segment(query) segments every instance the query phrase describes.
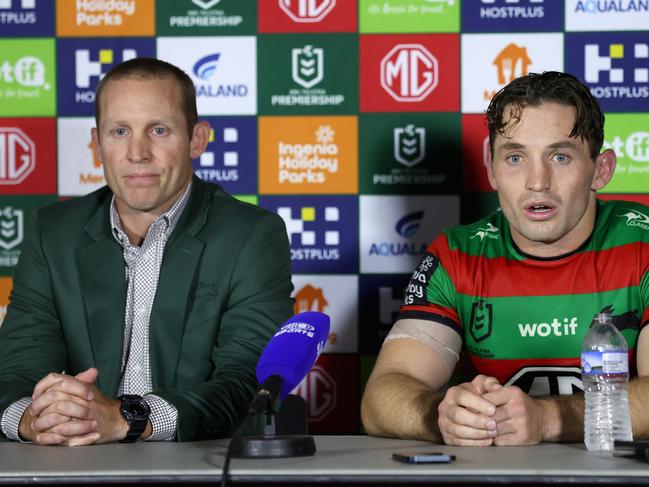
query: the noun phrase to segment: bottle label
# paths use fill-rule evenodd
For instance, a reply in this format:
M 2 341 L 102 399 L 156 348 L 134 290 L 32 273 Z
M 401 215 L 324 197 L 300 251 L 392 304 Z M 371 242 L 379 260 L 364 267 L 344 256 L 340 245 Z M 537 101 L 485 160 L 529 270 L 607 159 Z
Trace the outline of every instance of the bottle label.
M 610 352 L 588 351 L 583 351 L 581 355 L 581 365 L 582 373 L 586 375 L 617 374 L 624 373 L 628 373 L 628 354 L 625 352 Z

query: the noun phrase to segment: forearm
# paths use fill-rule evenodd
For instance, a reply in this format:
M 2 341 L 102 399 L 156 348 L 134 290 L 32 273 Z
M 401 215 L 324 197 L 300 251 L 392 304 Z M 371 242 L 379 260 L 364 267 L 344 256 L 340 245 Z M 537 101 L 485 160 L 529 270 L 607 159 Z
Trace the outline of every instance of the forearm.
M 649 417 L 646 411 L 647 398 L 649 395 L 649 376 L 635 378 L 630 381 L 628 387 L 629 407 L 632 427 L 633 437 L 636 440 L 644 440 L 649 439 Z
M 543 410 L 543 415 L 541 416 L 543 436 L 541 441 L 556 442 L 581 442 L 584 438 L 584 396 L 580 392 L 579 394 L 542 397 L 537 399 Z
M 361 406 L 361 417 L 365 428 L 369 435 L 417 439 L 435 441 L 442 441 L 438 425 L 438 407 L 443 398 L 443 393 L 433 391 L 430 387 L 415 378 L 399 372 L 393 372 L 370 378 L 365 391 Z

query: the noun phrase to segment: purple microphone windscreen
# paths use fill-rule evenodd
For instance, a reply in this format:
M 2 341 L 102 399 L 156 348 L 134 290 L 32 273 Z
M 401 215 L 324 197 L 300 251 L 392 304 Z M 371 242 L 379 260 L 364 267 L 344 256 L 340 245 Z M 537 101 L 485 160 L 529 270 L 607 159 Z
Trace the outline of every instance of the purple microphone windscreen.
M 325 346 L 329 334 L 330 324 L 330 319 L 328 315 L 318 312 L 304 312 L 294 316 L 285 322 L 271 339 L 263 351 L 257 366 L 256 372 L 257 378 L 260 384 L 273 374 L 282 378 L 282 386 L 279 397 L 282 399 L 301 382 L 315 362 Z

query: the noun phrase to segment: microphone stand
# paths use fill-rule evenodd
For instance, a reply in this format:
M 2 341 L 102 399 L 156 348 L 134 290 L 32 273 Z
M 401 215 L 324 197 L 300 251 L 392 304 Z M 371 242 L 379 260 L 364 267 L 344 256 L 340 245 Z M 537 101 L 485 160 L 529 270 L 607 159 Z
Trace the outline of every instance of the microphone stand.
M 265 418 L 264 434 L 260 436 L 240 436 L 231 438 L 231 456 L 237 458 L 274 458 L 304 456 L 313 455 L 316 450 L 313 437 L 309 435 L 276 435 L 276 414 L 274 407 L 281 384 L 281 378 L 277 376 L 272 376 L 261 385 L 257 396 L 250 406 L 250 415 L 263 413 Z

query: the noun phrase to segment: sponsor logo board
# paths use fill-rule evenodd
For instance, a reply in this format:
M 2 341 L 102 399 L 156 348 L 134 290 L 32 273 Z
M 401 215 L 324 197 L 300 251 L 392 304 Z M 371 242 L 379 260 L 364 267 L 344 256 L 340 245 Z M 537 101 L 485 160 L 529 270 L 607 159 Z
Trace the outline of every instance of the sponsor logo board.
M 464 114 L 462 117 L 462 191 L 492 191 L 487 175 L 487 167 L 490 162 L 490 149 L 486 121 L 486 117 L 482 114 Z
M 196 175 L 207 182 L 219 184 L 230 193 L 248 194 L 257 192 L 257 120 L 253 117 L 203 117 L 210 123 L 211 129 L 209 141 L 206 151 L 198 158 L 193 160 L 193 167 Z
M 52 203 L 56 201 L 56 196 L 9 196 L 4 194 L 0 199 L 0 276 L 10 276 L 18 262 L 25 239 L 27 224 L 30 214 L 33 210 L 44 205 Z
M 617 163 L 613 179 L 602 191 L 608 193 L 640 193 L 647 192 L 649 187 L 649 114 L 607 114 L 606 118 L 604 148 L 610 148 L 614 150 L 617 156 Z
M 459 34 L 423 34 L 421 35 L 362 35 L 360 41 L 360 110 L 366 112 L 379 111 L 383 112 L 398 111 L 402 112 L 419 111 L 457 111 L 459 99 Z
M 637 202 L 649 206 L 649 194 L 604 194 L 598 193 L 598 198 L 605 200 L 617 200 L 630 201 Z
M 306 400 L 309 423 L 309 432 L 313 434 L 352 434 L 358 432 L 360 402 L 358 373 L 359 365 L 358 356 L 350 354 L 322 354 L 316 364 L 293 392 Z
M 445 227 L 459 224 L 459 196 L 360 196 L 360 235 L 361 273 L 410 273 L 420 260 L 429 244 L 440 232 Z
M 356 113 L 358 104 L 357 85 L 358 60 L 356 35 L 339 34 L 335 36 L 327 35 L 290 35 L 262 36 L 259 46 L 259 72 L 273 72 L 273 76 L 269 77 L 260 85 L 259 108 L 260 113 L 294 114 L 309 113 L 325 114 L 332 113 Z
M 566 69 L 577 76 L 589 86 L 592 94 L 597 98 L 604 112 L 636 112 L 649 111 L 649 32 L 602 32 L 598 33 L 566 33 Z
M 352 116 L 326 117 L 259 117 L 259 162 L 260 192 L 264 194 L 296 194 L 307 193 L 334 194 L 357 193 L 358 189 L 357 136 L 357 118 Z
M 362 114 L 359 118 L 359 169 L 360 191 L 365 194 L 408 194 L 457 193 L 459 184 L 459 169 L 457 162 L 460 156 L 460 114 L 432 113 L 411 113 L 409 114 Z
M 333 32 L 357 32 L 357 18 L 358 12 L 356 3 L 348 0 L 258 0 L 259 33 Z
M 1 327 L 6 315 L 7 309 L 9 303 L 9 299 L 12 287 L 12 277 L 2 276 L 0 278 L 0 325 Z
M 138 57 L 155 57 L 155 43 L 153 39 L 124 38 L 103 38 L 99 39 L 59 39 L 57 44 L 58 64 L 58 98 L 59 114 L 65 116 L 94 116 L 95 89 L 100 80 L 111 68 L 125 61 Z
M 0 188 L 3 194 L 56 194 L 56 165 L 55 146 L 56 127 L 54 118 L 2 118 L 0 122 Z
M 356 353 L 358 349 L 358 276 L 354 275 L 294 275 L 292 280 L 294 287 L 293 296 L 295 300 L 294 310 L 295 314 L 307 311 L 317 311 L 325 313 L 335 318 L 331 324 L 331 330 L 323 353 Z
M 255 115 L 257 110 L 256 63 L 256 36 L 223 36 L 221 37 L 206 37 L 158 38 L 157 43 L 158 57 L 183 69 L 193 80 L 196 87 L 198 112 L 202 115 Z
M 358 271 L 358 199 L 353 196 L 259 196 L 259 205 L 277 213 L 284 219 L 291 247 L 292 269 L 294 273 L 352 273 Z
M 158 0 L 156 4 L 156 29 L 157 35 L 171 36 L 182 35 L 205 35 L 256 34 L 257 13 L 255 4 L 251 1 L 243 2 L 239 0 L 178 0 L 171 2 L 164 0 Z
M 359 351 L 364 354 L 376 354 L 396 319 L 404 296 L 404 292 L 410 276 L 406 274 L 365 274 L 360 276 L 360 287 L 359 302 L 364 304 L 360 307 L 360 314 L 359 321 L 365 325 L 360 328 L 359 345 Z
M 639 31 L 646 30 L 649 23 L 649 2 L 640 0 L 623 0 L 607 1 L 585 0 L 566 0 L 566 31 Z
M 495 93 L 515 79 L 531 72 L 541 72 L 551 70 L 563 71 L 563 34 L 467 34 L 462 36 L 462 113 L 483 113 Z
M 54 39 L 0 39 L 0 116 L 55 116 L 56 77 L 54 55 Z
M 94 118 L 87 117 L 85 118 L 58 118 L 58 195 L 73 196 L 81 196 L 93 191 L 106 184 L 102 165 L 92 146 L 91 130 L 95 125 Z
M 564 16 L 563 3 L 550 0 L 477 0 L 470 2 L 462 2 L 462 28 L 464 32 L 554 32 L 563 30 L 564 22 Z
M 422 33 L 438 33 L 459 32 L 460 20 L 460 10 L 459 3 L 454 0 L 442 0 L 438 1 L 422 0 L 393 0 L 389 2 L 382 0 L 359 0 L 360 32 L 365 33 L 405 33 L 409 32 Z
M 53 2 L 32 0 L 2 0 L 0 3 L 0 28 L 3 36 L 10 37 L 25 37 L 52 36 L 54 33 L 54 7 Z
M 65 37 L 89 37 L 150 36 L 154 35 L 154 0 L 57 0 L 56 5 L 57 35 Z

